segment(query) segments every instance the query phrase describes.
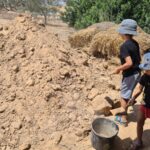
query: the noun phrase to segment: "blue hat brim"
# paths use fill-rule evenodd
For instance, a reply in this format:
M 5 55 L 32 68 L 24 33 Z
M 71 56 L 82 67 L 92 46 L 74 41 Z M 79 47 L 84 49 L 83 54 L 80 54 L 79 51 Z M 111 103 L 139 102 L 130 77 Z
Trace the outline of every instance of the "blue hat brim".
M 140 64 L 139 67 L 141 70 L 150 70 L 150 65 L 147 65 L 147 66 L 144 64 Z
M 136 36 L 137 34 L 137 32 L 135 31 L 128 30 L 121 27 L 118 29 L 118 33 L 122 34 L 123 35 L 127 34 Z

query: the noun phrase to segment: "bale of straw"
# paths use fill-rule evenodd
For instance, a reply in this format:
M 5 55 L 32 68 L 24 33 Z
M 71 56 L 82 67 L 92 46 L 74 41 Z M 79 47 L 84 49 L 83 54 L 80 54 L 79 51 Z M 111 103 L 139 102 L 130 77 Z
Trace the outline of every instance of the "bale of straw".
M 89 51 L 90 49 L 90 53 L 95 56 L 100 55 L 103 57 L 107 57 L 116 56 L 119 54 L 119 50 L 120 46 L 123 41 L 119 36 L 119 35 L 114 33 L 110 33 L 107 31 L 103 31 L 105 32 L 100 32 L 94 36 L 96 37 L 93 38 Z
M 115 25 L 115 23 L 109 22 L 101 22 L 103 23 L 92 24 L 94 25 L 87 27 L 89 28 L 83 29 L 77 32 L 71 36 L 69 37 L 69 41 L 72 47 L 76 48 L 80 47 L 89 46 L 89 45 L 95 34 L 96 34 L 101 31 L 105 31 L 109 29 L 111 27 Z
M 69 38 L 69 43 L 72 45 L 70 46 L 76 48 L 79 47 L 84 47 L 84 46 L 89 44 L 91 41 L 94 35 L 100 31 L 94 28 L 90 28 L 92 29 L 84 29 L 77 32 L 71 36 Z
M 106 31 L 97 33 L 95 36 L 94 36 L 89 49 L 90 53 L 95 56 L 99 55 L 105 57 L 119 56 L 119 52 L 120 46 L 123 42 L 122 38 L 119 35 L 116 31 L 117 31 L 118 27 L 118 25 L 115 26 L 111 28 Z M 139 43 L 141 51 L 142 52 L 146 49 L 150 48 L 150 35 L 145 33 L 139 26 L 138 28 L 138 36 L 135 36 L 134 39 Z

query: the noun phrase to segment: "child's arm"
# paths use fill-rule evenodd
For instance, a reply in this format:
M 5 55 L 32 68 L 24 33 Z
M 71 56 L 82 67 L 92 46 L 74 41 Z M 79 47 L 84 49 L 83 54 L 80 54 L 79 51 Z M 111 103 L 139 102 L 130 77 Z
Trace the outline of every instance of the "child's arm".
M 139 83 L 138 82 L 136 90 L 132 97 L 128 103 L 130 105 L 134 105 L 136 98 L 141 94 L 143 90 L 143 86 Z

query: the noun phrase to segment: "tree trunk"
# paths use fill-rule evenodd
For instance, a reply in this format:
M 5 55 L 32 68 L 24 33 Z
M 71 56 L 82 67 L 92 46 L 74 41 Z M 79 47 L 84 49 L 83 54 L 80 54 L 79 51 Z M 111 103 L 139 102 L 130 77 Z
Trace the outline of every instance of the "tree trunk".
M 44 16 L 44 24 L 47 25 L 47 14 L 43 14 Z

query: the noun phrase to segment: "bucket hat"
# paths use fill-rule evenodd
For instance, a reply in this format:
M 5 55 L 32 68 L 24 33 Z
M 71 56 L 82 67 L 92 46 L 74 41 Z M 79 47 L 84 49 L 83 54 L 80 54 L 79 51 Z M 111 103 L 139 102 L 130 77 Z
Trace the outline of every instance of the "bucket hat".
M 125 34 L 133 35 L 137 35 L 137 22 L 134 20 L 130 19 L 126 19 L 122 21 L 118 30 L 119 33 L 124 35 Z
M 150 70 L 150 52 L 149 52 L 145 54 L 144 53 L 143 62 L 143 63 L 139 65 L 139 68 L 143 70 Z

